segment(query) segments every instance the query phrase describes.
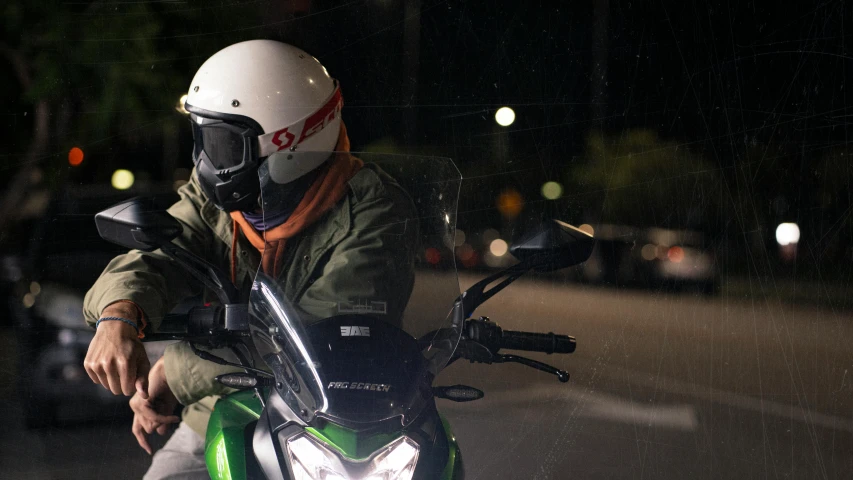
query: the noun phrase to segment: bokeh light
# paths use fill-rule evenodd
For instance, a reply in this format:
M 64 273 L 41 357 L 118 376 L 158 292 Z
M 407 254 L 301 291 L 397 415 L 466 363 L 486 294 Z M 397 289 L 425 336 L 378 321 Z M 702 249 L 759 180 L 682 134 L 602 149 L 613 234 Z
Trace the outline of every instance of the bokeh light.
M 458 247 L 465 243 L 466 239 L 466 235 L 464 231 L 458 228 L 455 232 L 454 247 Z
M 776 230 L 776 239 L 779 245 L 782 246 L 790 245 L 798 243 L 800 236 L 800 231 L 798 225 L 795 223 L 781 223 Z
M 118 190 L 125 190 L 131 188 L 135 180 L 133 173 L 128 170 L 123 169 L 119 169 L 114 172 L 112 176 L 111 183 L 113 187 Z
M 543 197 L 549 200 L 553 200 L 557 199 L 561 197 L 563 192 L 563 188 L 561 184 L 554 181 L 550 181 L 543 184 L 541 188 L 541 193 Z
M 178 102 L 175 107 L 175 110 L 182 114 L 187 115 L 189 115 L 189 113 L 185 108 L 185 104 L 188 96 L 187 94 L 183 94 L 178 101 Z
M 504 217 L 513 218 L 517 216 L 521 211 L 523 207 L 523 198 L 519 192 L 513 189 L 509 189 L 502 192 L 497 199 L 497 207 L 499 211 Z
M 22 303 L 25 308 L 31 308 L 35 303 L 35 296 L 31 293 L 27 293 L 23 296 L 22 301 Z
M 669 260 L 675 263 L 679 263 L 683 261 L 685 256 L 684 250 L 680 247 L 674 246 L 670 248 L 667 253 L 667 256 Z
M 441 260 L 441 255 L 438 249 L 432 247 L 428 247 L 425 252 L 425 258 L 428 263 L 432 265 L 437 265 Z
M 494 240 L 500 237 L 500 235 L 498 231 L 492 228 L 489 228 L 482 232 L 481 237 L 482 242 L 484 245 L 488 245 Z
M 510 125 L 514 122 L 515 118 L 515 113 L 512 108 L 506 107 L 502 107 L 496 111 L 495 115 L 495 119 L 498 124 L 505 127 Z
M 457 256 L 465 267 L 469 268 L 475 266 L 478 261 L 478 256 L 476 252 L 471 245 L 465 243 L 456 249 Z
M 82 150 L 78 147 L 73 147 L 69 150 L 68 157 L 68 163 L 72 166 L 78 166 L 82 164 L 84 158 L 84 154 Z
M 504 255 L 508 252 L 508 246 L 507 242 L 499 238 L 494 240 L 490 244 L 489 249 L 491 254 L 497 257 L 500 257 Z

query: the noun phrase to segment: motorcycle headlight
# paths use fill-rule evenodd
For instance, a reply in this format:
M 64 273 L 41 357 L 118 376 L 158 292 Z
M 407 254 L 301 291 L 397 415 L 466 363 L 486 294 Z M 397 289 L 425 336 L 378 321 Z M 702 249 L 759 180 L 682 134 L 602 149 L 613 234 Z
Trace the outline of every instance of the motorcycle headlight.
M 411 480 L 417 461 L 420 447 L 412 440 L 405 436 L 399 438 L 375 452 L 367 459 L 357 462 L 345 459 L 337 453 L 305 432 L 287 440 L 287 449 L 295 480 Z

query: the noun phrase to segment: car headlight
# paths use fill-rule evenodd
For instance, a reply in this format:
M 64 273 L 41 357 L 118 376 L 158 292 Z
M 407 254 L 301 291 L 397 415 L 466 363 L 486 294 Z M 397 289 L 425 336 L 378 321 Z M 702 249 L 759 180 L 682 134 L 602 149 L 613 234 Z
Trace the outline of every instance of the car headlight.
M 375 452 L 367 459 L 357 462 L 345 459 L 337 453 L 305 432 L 287 440 L 287 449 L 295 480 L 411 480 L 418 459 L 419 447 L 413 440 L 405 436 L 399 438 Z

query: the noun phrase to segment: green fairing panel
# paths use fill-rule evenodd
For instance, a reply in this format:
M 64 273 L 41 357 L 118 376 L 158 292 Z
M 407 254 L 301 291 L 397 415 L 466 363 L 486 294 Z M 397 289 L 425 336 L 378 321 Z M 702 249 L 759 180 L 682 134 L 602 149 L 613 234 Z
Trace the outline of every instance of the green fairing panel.
M 206 435 L 205 460 L 212 480 L 244 480 L 246 476 L 246 459 L 245 430 L 248 424 L 259 419 L 262 409 L 261 403 L 255 396 L 254 391 L 249 390 L 235 393 L 222 398 L 216 403 L 208 424 Z
M 462 463 L 461 453 L 455 438 L 452 432 L 450 425 L 443 415 L 439 415 L 445 432 L 448 446 L 448 460 L 444 470 L 441 476 L 441 480 L 462 480 L 464 477 L 464 471 Z

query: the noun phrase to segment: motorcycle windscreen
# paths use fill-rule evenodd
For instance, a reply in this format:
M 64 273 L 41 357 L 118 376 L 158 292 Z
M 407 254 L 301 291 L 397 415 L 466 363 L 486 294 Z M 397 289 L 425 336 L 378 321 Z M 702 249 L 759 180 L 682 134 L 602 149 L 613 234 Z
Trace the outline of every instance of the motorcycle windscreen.
M 453 306 L 460 293 L 453 251 L 456 234 L 456 211 L 461 177 L 451 159 L 425 156 L 334 152 L 320 168 L 295 206 L 287 201 L 298 182 L 291 173 L 301 164 L 310 164 L 312 153 L 289 152 L 270 156 L 259 171 L 263 212 L 263 256 L 250 298 L 250 323 L 255 346 L 276 377 L 276 389 L 290 408 L 308 422 L 318 417 L 353 426 L 401 417 L 403 424 L 414 418 L 429 398 L 431 381 L 452 356 L 461 335 L 460 311 Z

